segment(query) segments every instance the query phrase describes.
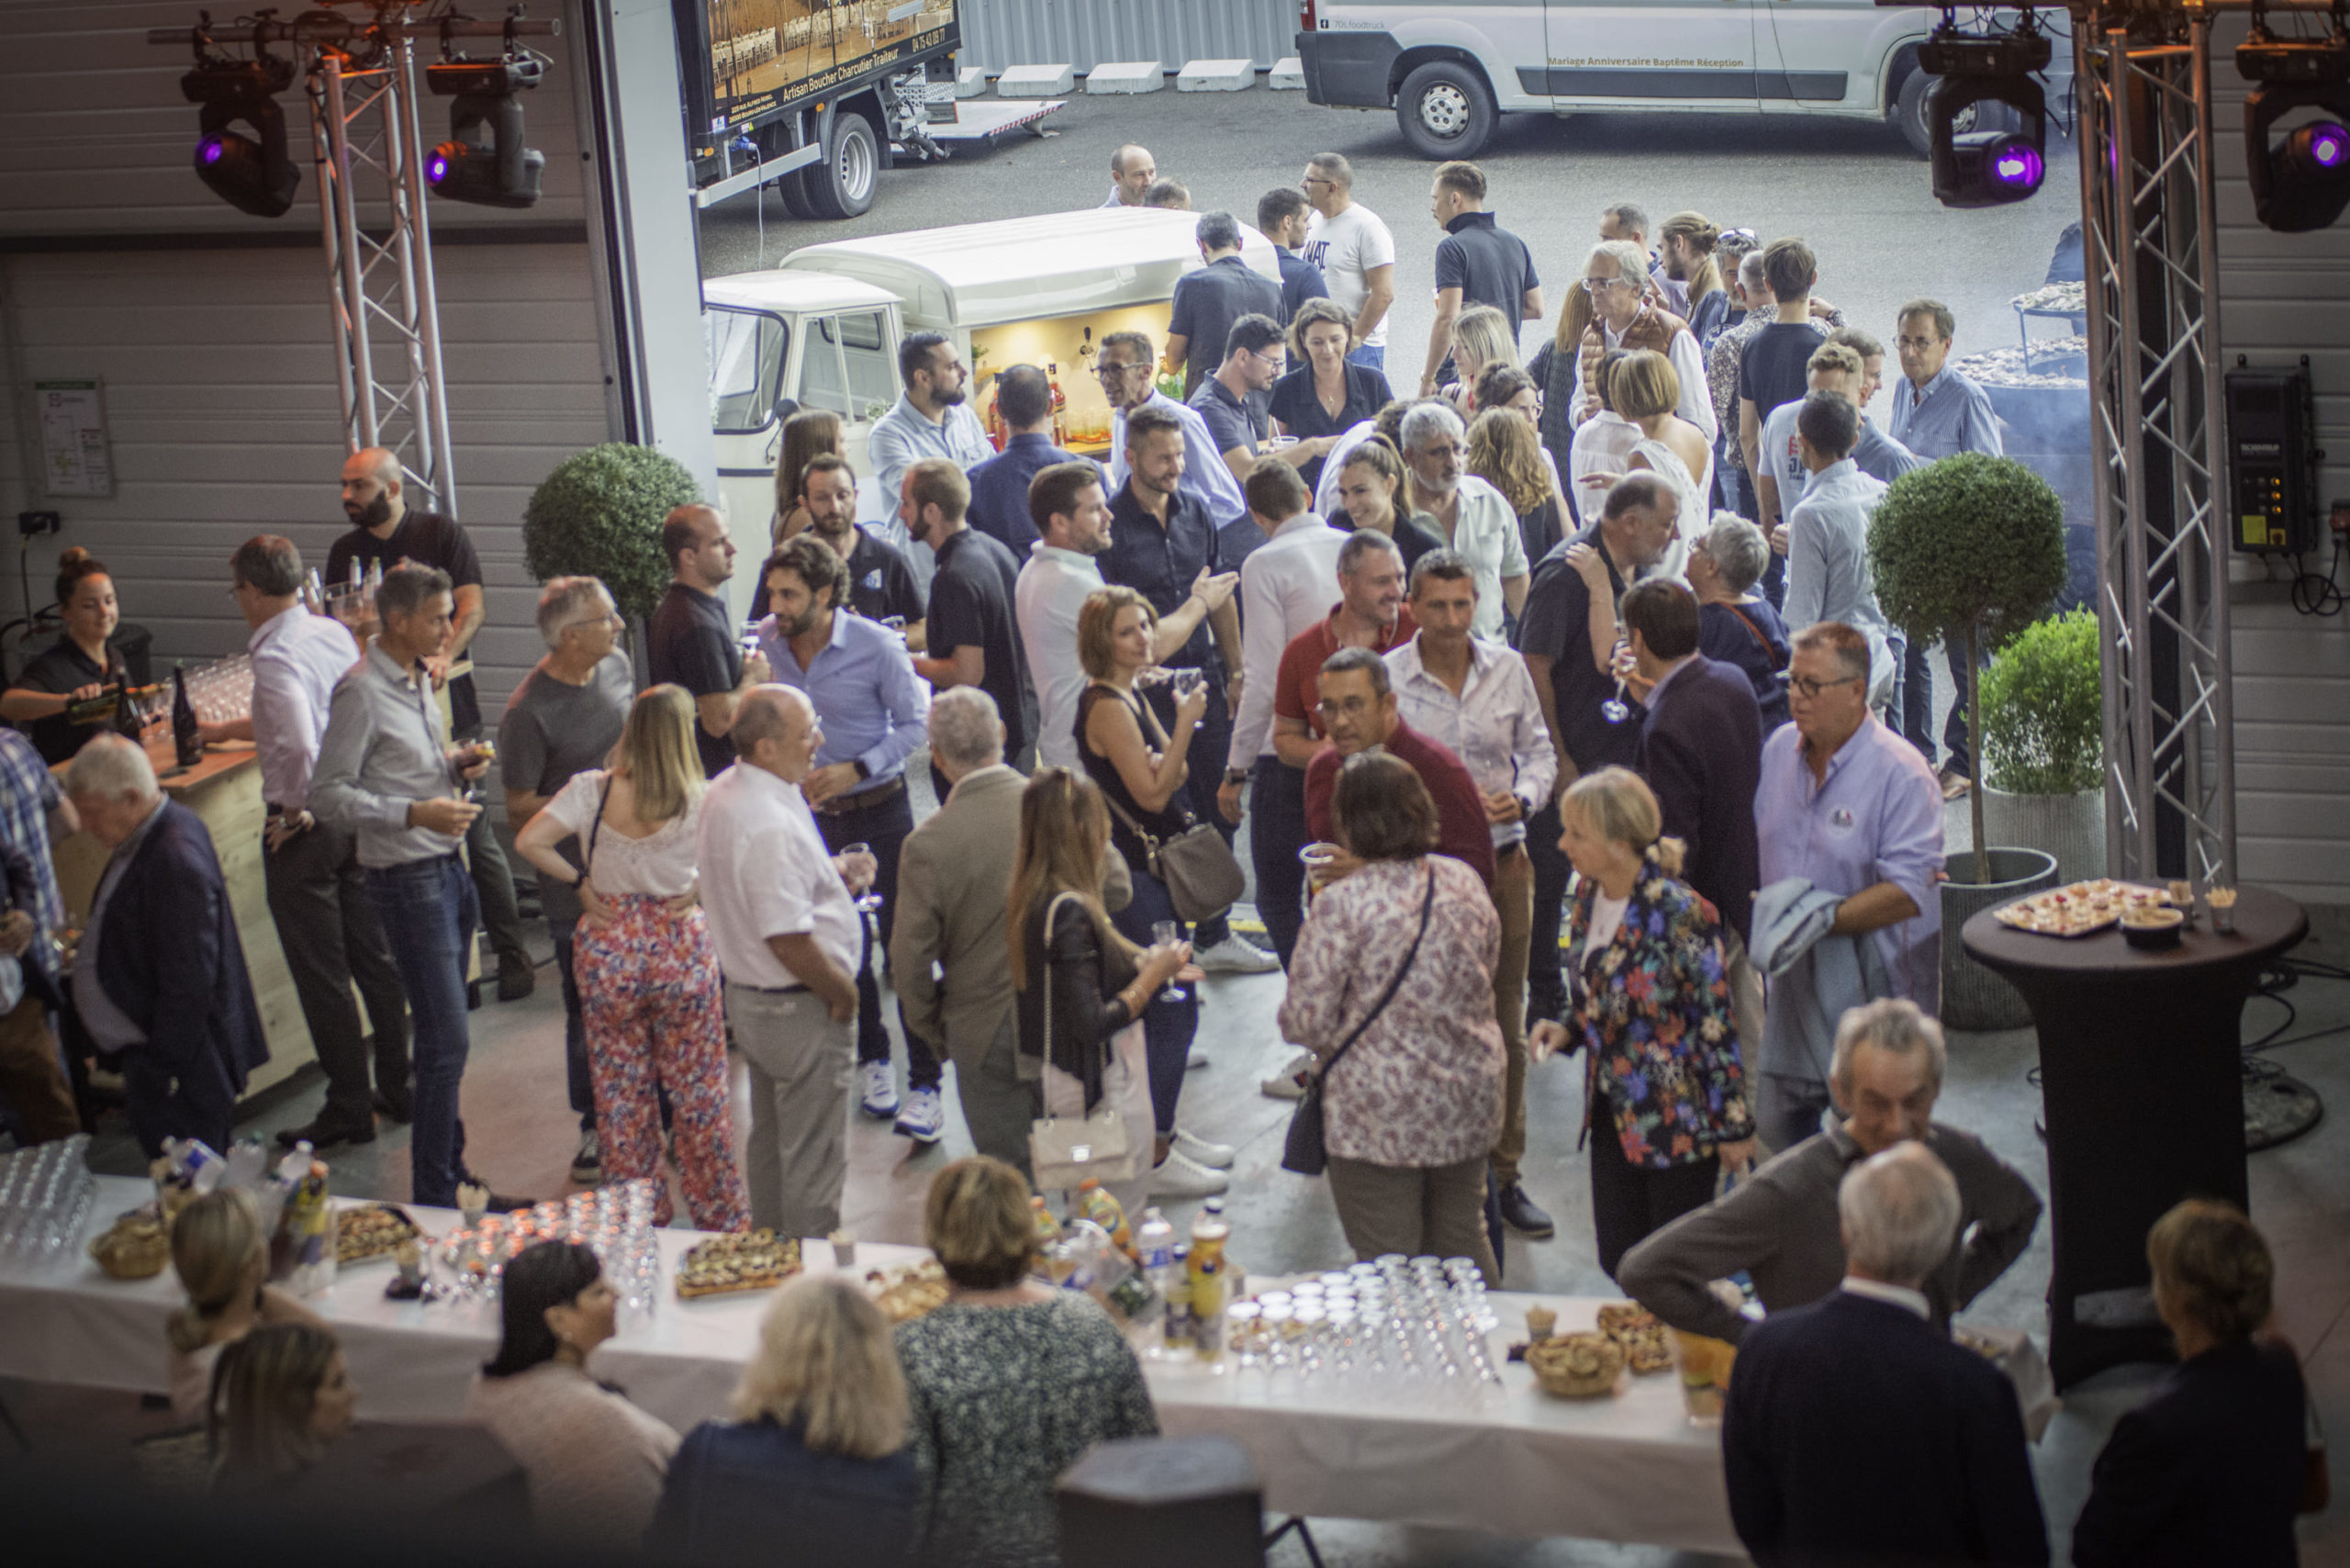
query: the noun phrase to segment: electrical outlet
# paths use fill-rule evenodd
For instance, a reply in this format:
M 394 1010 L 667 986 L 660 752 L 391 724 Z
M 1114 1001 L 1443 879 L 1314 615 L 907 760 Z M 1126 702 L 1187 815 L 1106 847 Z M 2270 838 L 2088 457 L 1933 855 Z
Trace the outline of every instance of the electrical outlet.
M 2350 499 L 2336 498 L 2330 503 L 2329 517 L 2329 528 L 2337 534 L 2350 535 Z
M 62 532 L 62 518 L 59 512 L 52 510 L 25 510 L 18 513 L 19 534 L 28 539 L 45 533 L 57 533 Z

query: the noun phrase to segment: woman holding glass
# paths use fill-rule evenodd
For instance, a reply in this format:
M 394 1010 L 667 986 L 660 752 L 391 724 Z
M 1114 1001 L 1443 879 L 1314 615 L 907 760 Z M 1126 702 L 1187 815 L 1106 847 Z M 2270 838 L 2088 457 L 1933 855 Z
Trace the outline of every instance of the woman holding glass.
M 105 566 L 78 546 L 62 554 L 54 585 L 64 627 L 56 644 L 33 659 L 0 699 L 0 715 L 24 728 L 47 764 L 69 761 L 91 736 L 106 729 L 138 740 L 142 727 L 136 705 L 126 698 L 106 712 L 77 721 L 68 713 L 76 704 L 103 698 L 110 687 L 129 687 L 129 677 L 122 655 L 111 640 L 120 620 L 115 587 Z
M 677 686 L 661 684 L 638 696 L 610 767 L 578 772 L 517 835 L 517 849 L 547 877 L 577 889 L 582 906 L 574 955 L 607 1182 L 661 1176 L 656 1087 L 667 1093 L 686 1204 L 698 1228 L 729 1232 L 750 1228 L 747 1194 L 733 1150 L 719 965 L 698 896 L 697 833 L 704 781 L 693 737 L 694 700 Z M 667 1225 L 673 1215 L 667 1182 L 656 1180 L 655 1224 Z M 584 875 L 559 853 L 558 845 L 575 836 L 583 847 Z
M 1091 593 L 1080 611 L 1077 633 L 1078 658 L 1091 682 L 1080 698 L 1075 728 L 1080 761 L 1110 810 L 1112 843 L 1125 863 L 1133 885 L 1133 899 L 1112 920 L 1131 944 L 1181 944 L 1184 935 L 1168 888 L 1151 868 L 1151 842 L 1167 843 L 1191 830 L 1194 822 L 1177 798 L 1188 778 L 1187 748 L 1208 703 L 1203 677 L 1197 671 L 1175 671 L 1171 731 L 1137 692 L 1138 678 L 1155 667 L 1157 613 L 1142 594 L 1121 584 Z M 1198 999 L 1191 988 L 1171 987 L 1151 993 L 1143 1014 L 1156 1135 L 1152 1193 L 1167 1196 L 1201 1196 L 1224 1191 L 1235 1151 L 1178 1128 L 1176 1111 L 1198 1025 Z
M 1276 383 L 1270 393 L 1270 412 L 1277 433 L 1306 439 L 1334 438 L 1371 418 L 1393 397 L 1389 384 L 1381 370 L 1351 363 L 1346 358 L 1352 342 L 1352 317 L 1343 308 L 1326 297 L 1304 302 L 1289 328 L 1289 345 L 1300 364 Z M 1310 490 L 1317 486 L 1325 459 L 1317 455 L 1299 466 L 1300 475 Z
M 1591 1191 L 1600 1267 L 1613 1278 L 1625 1253 L 1650 1234 L 1712 1200 L 1720 1175 L 1750 1166 L 1756 1148 L 1718 916 L 1680 877 L 1683 845 L 1662 835 L 1661 812 L 1650 787 L 1628 769 L 1608 766 L 1576 780 L 1561 799 L 1561 848 L 1580 878 L 1566 927 L 1576 952 L 1567 1015 L 1536 1025 L 1529 1039 L 1534 1060 L 1588 1047 L 1585 1103 L 1591 1146 Z

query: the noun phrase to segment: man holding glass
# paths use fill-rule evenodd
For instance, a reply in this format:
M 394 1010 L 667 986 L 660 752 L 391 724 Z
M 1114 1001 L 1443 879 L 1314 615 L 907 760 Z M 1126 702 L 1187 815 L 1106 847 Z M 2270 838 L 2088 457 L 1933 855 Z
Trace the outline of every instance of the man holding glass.
M 824 734 L 801 789 L 829 852 L 839 857 L 863 846 L 878 862 L 873 890 L 884 951 L 890 936 L 900 850 L 914 824 L 904 773 L 907 757 L 927 746 L 928 687 L 918 678 L 901 633 L 847 611 L 848 569 L 824 540 L 809 532 L 788 541 L 769 559 L 764 576 L 772 612 L 760 625 L 761 649 L 777 682 L 804 692 Z M 864 936 L 856 968 L 858 1099 L 867 1116 L 895 1119 L 895 1131 L 923 1145 L 936 1141 L 943 1123 L 940 1063 L 926 1043 L 908 1033 L 908 1092 L 901 1114 L 868 933 Z
M 1501 947 L 1494 977 L 1494 1008 L 1507 1054 L 1504 1125 L 1491 1158 L 1503 1220 L 1522 1234 L 1542 1239 L 1556 1233 L 1551 1218 L 1528 1197 L 1519 1179 L 1526 1137 L 1526 983 L 1533 921 L 1533 869 L 1527 849 L 1528 821 L 1550 799 L 1558 765 L 1534 683 L 1521 656 L 1504 644 L 1472 634 L 1479 596 L 1472 566 L 1454 551 L 1434 551 L 1421 557 L 1411 576 L 1410 611 L 1419 629 L 1412 639 L 1384 655 L 1401 719 L 1415 731 L 1450 748 L 1467 768 L 1481 795 L 1495 860 L 1492 891 L 1501 921 Z

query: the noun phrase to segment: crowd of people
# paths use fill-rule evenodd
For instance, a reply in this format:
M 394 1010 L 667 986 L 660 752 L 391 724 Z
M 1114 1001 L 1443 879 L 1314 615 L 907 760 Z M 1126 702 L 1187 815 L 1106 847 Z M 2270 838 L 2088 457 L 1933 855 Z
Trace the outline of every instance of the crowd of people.
M 1887 483 L 1923 462 L 2001 442 L 1986 395 L 1950 364 L 1952 313 L 1918 298 L 1890 321 L 1900 369 L 1885 430 L 1870 421 L 1886 348 L 1820 298 L 1811 247 L 1682 214 L 1611 205 L 1536 354 L 1520 363 L 1520 330 L 1550 305 L 1530 248 L 1496 224 L 1483 172 L 1455 162 L 1433 174 L 1435 323 L 1415 397 L 1395 397 L 1385 357 L 1398 252 L 1331 153 L 1255 207 L 1280 278 L 1248 267 L 1235 216 L 1205 211 L 1165 336 L 1112 331 L 1097 355 L 1113 428 L 1105 463 L 1055 447 L 1050 379 L 1027 364 L 994 375 L 1000 451 L 970 408 L 971 372 L 949 337 L 912 332 L 866 456 L 893 512 L 864 521 L 841 420 L 811 409 L 786 422 L 751 626 L 728 612 L 739 544 L 719 510 L 683 505 L 660 528 L 672 580 L 644 630 L 643 690 L 610 592 L 588 577 L 544 584 L 536 622 L 546 649 L 487 736 L 457 660 L 484 621 L 478 560 L 453 521 L 406 511 L 396 458 L 363 451 L 342 473 L 352 529 L 329 561 L 382 565 L 364 640 L 302 605 L 299 551 L 263 534 L 228 565 L 256 670 L 252 720 L 209 729 L 260 750 L 270 899 L 328 1084 L 318 1116 L 282 1137 L 325 1148 L 410 1122 L 414 1200 L 450 1206 L 466 1181 L 467 950 L 486 924 L 505 994 L 528 985 L 511 878 L 479 798 L 492 759 L 556 944 L 580 1182 L 661 1176 L 666 1148 L 695 1226 L 821 1237 L 839 1226 L 853 1115 L 934 1144 L 956 1100 L 978 1155 L 937 1178 L 925 1225 L 956 1290 L 949 1309 L 889 1334 L 856 1292 L 810 1280 L 779 1295 L 729 1422 L 679 1438 L 583 1371 L 613 1316 L 591 1254 L 542 1246 L 506 1274 L 506 1339 L 477 1391 L 478 1414 L 526 1465 L 542 1521 L 602 1541 L 641 1531 L 695 1556 L 739 1552 L 778 1520 L 857 1561 L 1050 1562 L 1050 1480 L 1094 1439 L 1156 1428 L 1135 1360 L 1091 1304 L 1030 1281 L 1032 1130 L 1039 1116 L 1115 1116 L 1137 1157 L 1110 1190 L 1129 1206 L 1224 1192 L 1236 1151 L 1183 1110 L 1215 973 L 1287 975 L 1267 1094 L 1321 1093 L 1331 1200 L 1354 1252 L 1470 1256 L 1498 1282 L 1501 1229 L 1553 1236 L 1526 1162 L 1528 1075 L 1552 1056 L 1582 1054 L 1597 1262 L 1673 1327 L 1749 1345 L 1724 1437 L 1738 1527 L 1763 1562 L 1834 1553 L 2031 1562 L 2047 1551 L 2012 1396 L 1938 1333 L 2028 1246 L 2041 1201 L 1979 1138 L 1935 1121 L 1942 805 L 1970 787 L 1957 711 L 1938 768 L 1930 662 L 1875 603 L 1865 534 Z M 46 1008 L 124 1070 L 139 1139 L 228 1142 L 238 1091 L 266 1051 L 216 857 L 133 739 L 65 717 L 114 668 L 112 583 L 85 560 L 60 576 L 67 634 L 0 700 L 0 808 L 22 897 L 0 946 L 27 955 L 28 1001 L 8 1021 L 9 1098 L 29 1137 L 73 1121 Z M 2162 1479 L 2200 1462 L 2208 1407 L 2273 1439 L 2291 1364 L 2252 1343 L 2266 1314 L 2267 1256 L 2243 1218 L 2204 1206 L 2166 1217 L 2152 1246 L 2157 1294 L 2189 1364 L 2101 1461 L 2081 1562 L 2134 1562 L 2188 1501 Z M 222 1420 L 238 1472 L 294 1469 L 349 1419 L 348 1384 L 318 1323 L 260 1283 L 250 1219 L 226 1199 L 179 1228 L 192 1306 L 173 1327 L 174 1396 Z M 60 920 L 47 834 L 73 830 L 111 850 L 69 979 L 36 932 Z M 1190 205 L 1129 145 L 1104 205 Z M 1269 952 L 1231 923 L 1242 823 Z M 1766 1314 L 1758 1325 L 1707 1287 L 1742 1273 Z M 1946 1386 L 1932 1421 L 1875 1390 Z M 749 1078 L 747 1135 L 730 1125 L 730 1054 Z M 941 805 L 918 824 L 907 770 L 921 761 Z M 1930 1507 L 1892 1478 L 1959 1471 Z

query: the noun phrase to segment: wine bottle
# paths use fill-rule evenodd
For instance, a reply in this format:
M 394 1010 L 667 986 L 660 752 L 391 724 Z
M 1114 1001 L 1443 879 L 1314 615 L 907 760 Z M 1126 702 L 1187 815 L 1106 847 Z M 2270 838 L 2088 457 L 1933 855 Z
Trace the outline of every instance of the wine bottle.
M 175 663 L 173 673 L 174 691 L 172 712 L 172 724 L 177 760 L 182 767 L 196 767 L 202 760 L 204 748 L 196 711 L 186 691 L 184 665 Z

